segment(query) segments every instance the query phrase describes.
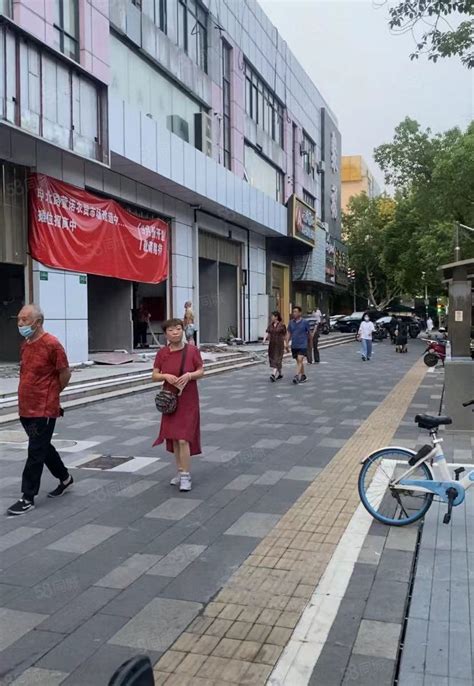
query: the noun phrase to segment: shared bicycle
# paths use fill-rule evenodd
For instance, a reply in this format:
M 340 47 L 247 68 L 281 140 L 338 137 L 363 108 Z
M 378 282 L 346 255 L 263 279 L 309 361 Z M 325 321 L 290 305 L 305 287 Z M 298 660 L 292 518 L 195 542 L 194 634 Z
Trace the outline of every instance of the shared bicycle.
M 363 460 L 358 482 L 359 495 L 366 510 L 379 522 L 393 526 L 402 526 L 412 524 L 425 516 L 435 498 L 447 504 L 447 511 L 442 521 L 447 524 L 451 521 L 452 509 L 464 501 L 467 490 L 474 485 L 474 469 L 467 472 L 465 467 L 460 466 L 451 471 L 442 449 L 443 438 L 438 437 L 439 426 L 452 424 L 452 419 L 447 416 L 434 416 L 422 414 L 414 418 L 419 427 L 429 432 L 431 444 L 425 444 L 417 452 L 403 447 L 386 447 L 372 453 Z M 474 404 L 474 399 L 462 404 L 465 408 Z

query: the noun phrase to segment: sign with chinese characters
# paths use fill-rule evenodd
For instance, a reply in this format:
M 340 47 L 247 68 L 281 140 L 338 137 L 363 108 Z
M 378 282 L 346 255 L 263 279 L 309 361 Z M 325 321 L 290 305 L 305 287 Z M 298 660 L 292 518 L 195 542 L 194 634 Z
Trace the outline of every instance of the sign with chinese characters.
M 330 190 L 330 206 L 331 218 L 335 220 L 338 218 L 338 192 L 337 188 L 333 183 Z
M 334 175 L 338 172 L 338 151 L 337 140 L 335 132 L 333 130 L 330 137 L 330 160 L 331 170 Z
M 326 282 L 331 284 L 335 284 L 335 246 L 333 237 L 326 233 Z
M 313 247 L 315 246 L 316 234 L 316 214 L 315 209 L 305 203 L 294 195 L 292 195 L 289 202 L 289 235 Z
M 338 285 L 347 287 L 348 283 L 348 256 L 347 249 L 338 241 L 336 241 L 335 246 L 335 283 Z
M 50 267 L 147 283 L 160 283 L 168 277 L 168 224 L 160 219 L 147 220 L 137 217 L 124 209 L 114 200 L 97 197 L 86 191 L 43 175 L 32 174 L 29 178 L 29 246 L 33 258 Z

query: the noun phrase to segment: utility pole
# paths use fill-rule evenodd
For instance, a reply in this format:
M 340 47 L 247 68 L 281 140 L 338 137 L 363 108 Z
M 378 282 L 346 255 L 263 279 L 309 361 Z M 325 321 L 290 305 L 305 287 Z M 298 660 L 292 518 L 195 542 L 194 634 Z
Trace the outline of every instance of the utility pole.
M 425 314 L 425 318 L 427 321 L 428 317 L 428 307 L 429 303 L 428 296 L 427 287 L 426 276 L 426 272 L 422 270 L 422 278 L 424 285 L 424 294 Z

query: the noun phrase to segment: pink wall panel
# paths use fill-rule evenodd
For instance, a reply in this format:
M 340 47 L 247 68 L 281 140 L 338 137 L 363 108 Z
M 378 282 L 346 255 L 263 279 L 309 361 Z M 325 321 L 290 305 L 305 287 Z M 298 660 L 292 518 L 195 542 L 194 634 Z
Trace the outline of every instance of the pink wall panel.
M 44 4 L 44 0 L 38 0 L 38 2 L 34 4 L 34 12 L 31 7 L 31 3 L 27 3 L 18 1 L 14 1 L 13 6 L 13 16 L 14 20 L 19 26 L 44 42 L 45 40 L 45 24 L 44 15 L 45 11 Z

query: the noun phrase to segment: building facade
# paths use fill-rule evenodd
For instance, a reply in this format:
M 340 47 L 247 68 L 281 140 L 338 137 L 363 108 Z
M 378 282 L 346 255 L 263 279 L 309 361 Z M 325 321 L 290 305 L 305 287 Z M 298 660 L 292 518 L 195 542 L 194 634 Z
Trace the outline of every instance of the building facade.
M 381 194 L 380 188 L 374 176 L 369 169 L 367 164 L 360 154 L 351 156 L 342 156 L 341 165 L 341 191 L 342 195 L 341 202 L 343 211 L 346 210 L 349 200 L 353 197 L 365 192 L 369 198 L 374 198 Z
M 340 239 L 340 136 L 335 115 L 255 0 L 72 0 L 0 0 L 0 162 L 2 175 L 0 225 L 0 281 L 2 285 L 0 341 L 0 360 L 16 359 L 18 343 L 14 316 L 22 302 L 36 300 L 45 312 L 48 329 L 63 341 L 72 362 L 84 362 L 91 352 L 133 347 L 132 311 L 142 302 L 151 313 L 153 331 L 166 316 L 182 315 L 186 299 L 193 302 L 201 342 L 213 342 L 235 336 L 251 342 L 263 335 L 271 308 L 279 307 L 287 318 L 291 302 L 309 308 L 339 286 L 328 278 L 328 245 Z M 144 260 L 166 263 L 166 277 L 152 278 L 140 266 Z M 138 241 L 121 249 L 124 230 Z M 114 213 L 103 209 L 112 202 L 122 220 L 114 226 Z M 42 263 L 38 246 L 47 242 L 49 258 Z M 60 182 L 63 195 L 43 190 Z

